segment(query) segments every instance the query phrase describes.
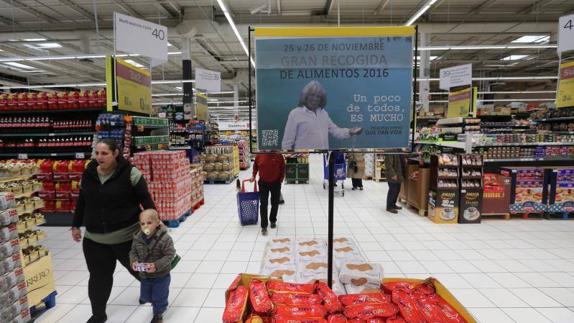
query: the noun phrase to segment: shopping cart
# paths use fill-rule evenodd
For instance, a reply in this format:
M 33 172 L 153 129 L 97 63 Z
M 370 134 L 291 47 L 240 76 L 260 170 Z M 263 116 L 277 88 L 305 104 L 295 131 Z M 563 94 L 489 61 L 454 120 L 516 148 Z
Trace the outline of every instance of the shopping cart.
M 245 182 L 252 181 L 249 179 L 247 180 L 243 180 L 241 186 L 241 190 L 237 194 L 238 213 L 240 222 L 242 226 L 249 225 L 253 225 L 258 223 L 259 213 L 259 194 L 256 181 L 254 181 L 254 192 L 245 192 Z
M 344 153 L 335 152 L 331 152 L 334 156 L 335 160 L 334 167 L 335 192 L 341 193 L 342 196 L 344 196 L 344 183 L 346 179 L 346 164 L 345 157 Z M 323 157 L 323 165 L 324 175 L 323 188 L 326 189 L 328 188 L 329 172 L 329 154 L 324 152 Z M 340 189 L 338 188 L 338 184 L 340 184 Z

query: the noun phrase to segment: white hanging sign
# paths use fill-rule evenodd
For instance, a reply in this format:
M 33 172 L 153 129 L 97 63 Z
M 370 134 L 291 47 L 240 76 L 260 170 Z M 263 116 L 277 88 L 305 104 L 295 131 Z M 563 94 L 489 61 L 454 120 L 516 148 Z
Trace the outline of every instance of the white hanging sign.
M 558 52 L 561 53 L 567 51 L 574 50 L 574 14 L 565 16 L 559 18 L 558 35 Z
M 228 122 L 220 121 L 219 123 L 218 121 L 219 129 L 220 130 L 249 130 L 249 122 L 247 121 L 242 121 Z
M 195 68 L 195 88 L 209 92 L 221 92 L 221 74 L 220 72 L 208 70 L 200 68 Z
M 472 85 L 472 64 L 467 64 L 441 69 L 440 72 L 440 81 L 439 88 L 445 90 L 450 90 L 450 88 L 459 86 L 468 85 Z
M 116 51 L 120 51 L 133 54 L 139 54 L 143 56 L 150 57 L 152 62 L 152 67 L 168 60 L 168 29 L 164 26 L 126 15 L 114 12 L 114 39 Z

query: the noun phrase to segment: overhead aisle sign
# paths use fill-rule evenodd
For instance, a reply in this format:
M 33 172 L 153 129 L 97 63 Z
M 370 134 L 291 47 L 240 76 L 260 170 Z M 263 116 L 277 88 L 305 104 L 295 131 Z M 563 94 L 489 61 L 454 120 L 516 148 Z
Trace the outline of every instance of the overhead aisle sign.
M 462 90 L 449 93 L 448 101 L 447 116 L 448 118 L 455 117 L 466 117 L 472 114 L 476 106 L 477 94 L 476 88 L 467 88 Z
M 117 101 L 117 108 L 120 110 L 148 114 L 152 113 L 151 79 L 151 75 L 149 71 L 132 65 L 122 59 L 116 58 L 116 63 L 114 67 L 113 57 L 108 56 L 106 59 L 106 80 L 108 89 L 113 89 L 113 84 L 114 77 L 117 84 L 117 94 L 112 91 L 107 91 L 108 101 L 108 111 L 112 111 L 114 98 Z
M 288 28 L 255 28 L 257 100 L 257 118 L 258 148 L 262 150 L 288 151 L 295 150 L 318 150 L 356 148 L 399 148 L 408 147 L 412 102 L 413 52 L 415 27 L 406 27 Z
M 447 91 L 454 87 L 463 86 L 472 84 L 472 63 L 463 65 L 446 68 L 440 70 L 440 79 L 439 88 Z
M 116 51 L 120 51 L 128 53 L 137 54 L 152 58 L 152 67 L 160 64 L 168 60 L 168 31 L 167 27 L 130 16 L 114 12 L 114 42 Z
M 564 63 L 560 64 L 560 67 L 557 96 L 556 101 L 556 107 L 559 108 L 570 107 L 574 107 L 574 61 Z

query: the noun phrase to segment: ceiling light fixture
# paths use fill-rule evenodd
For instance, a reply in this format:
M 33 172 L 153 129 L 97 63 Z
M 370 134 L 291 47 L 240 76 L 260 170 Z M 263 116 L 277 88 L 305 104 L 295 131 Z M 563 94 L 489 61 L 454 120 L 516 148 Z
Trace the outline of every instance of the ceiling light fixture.
M 31 42 L 38 42 L 45 41 L 48 39 L 44 38 L 29 38 L 25 39 L 22 39 L 22 41 Z
M 426 4 L 420 9 L 409 19 L 405 25 L 405 26 L 409 26 L 411 25 L 421 16 L 427 11 L 429 10 L 432 5 L 438 1 L 439 0 L 428 0 Z
M 435 51 L 458 50 L 497 50 L 520 49 L 553 49 L 557 48 L 557 44 L 509 44 L 507 45 L 468 45 L 446 46 L 422 46 L 417 48 L 421 51 Z
M 217 0 L 217 2 L 220 8 L 223 12 L 235 35 L 244 51 L 249 58 L 251 63 L 255 69 L 255 63 L 252 57 L 250 57 L 248 48 L 247 47 L 234 22 L 223 0 Z
M 529 57 L 529 55 L 510 55 L 500 59 L 503 61 L 514 61 L 521 60 L 525 59 Z
M 24 46 L 33 49 L 41 50 L 46 49 L 50 49 L 61 48 L 63 47 L 61 44 L 53 42 L 49 43 L 45 43 L 33 44 L 24 44 Z
M 550 36 L 546 35 L 526 35 L 512 41 L 512 43 L 548 43 Z
M 3 65 L 8 65 L 14 67 L 27 70 L 32 70 L 37 68 L 31 66 L 15 62 L 8 62 Z

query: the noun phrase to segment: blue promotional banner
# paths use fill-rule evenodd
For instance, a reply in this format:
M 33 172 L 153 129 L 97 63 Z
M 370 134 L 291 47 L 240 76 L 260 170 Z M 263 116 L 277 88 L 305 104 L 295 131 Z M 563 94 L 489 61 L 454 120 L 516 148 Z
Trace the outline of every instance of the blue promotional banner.
M 256 42 L 257 121 L 258 149 L 279 151 L 345 149 L 358 148 L 408 148 L 412 103 L 412 84 L 414 27 L 374 27 L 368 28 L 261 28 L 255 30 Z

